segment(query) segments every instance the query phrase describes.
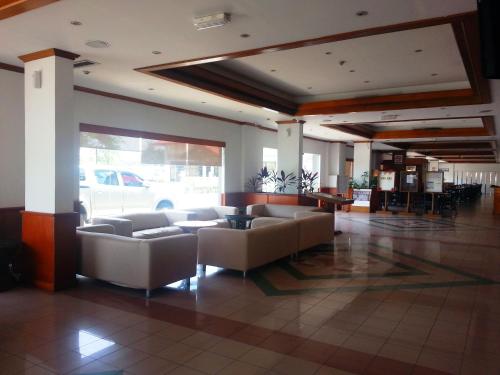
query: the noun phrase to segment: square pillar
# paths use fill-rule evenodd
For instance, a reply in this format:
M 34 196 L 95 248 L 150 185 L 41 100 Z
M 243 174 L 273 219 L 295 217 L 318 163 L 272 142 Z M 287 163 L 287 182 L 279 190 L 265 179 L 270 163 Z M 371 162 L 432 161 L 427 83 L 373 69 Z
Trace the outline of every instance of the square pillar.
M 75 212 L 75 203 L 77 199 L 77 174 L 78 165 L 77 156 L 77 136 L 78 128 L 74 120 L 73 97 L 73 60 L 79 55 L 56 49 L 51 49 L 20 56 L 25 65 L 25 209 L 22 215 L 22 240 L 27 252 L 29 271 L 36 286 L 46 290 L 54 291 L 75 285 L 76 267 L 76 228 L 80 216 Z
M 371 167 L 372 149 L 372 145 L 371 141 L 366 142 L 354 142 L 354 151 L 353 174 L 353 180 L 361 180 L 363 173 L 368 172 L 368 182 L 371 175 Z
M 306 121 L 292 120 L 287 121 L 278 121 L 278 156 L 277 171 L 279 174 L 282 169 L 287 174 L 293 172 L 298 179 L 301 175 L 302 168 L 303 146 L 303 125 Z M 298 193 L 297 187 L 293 186 L 286 189 L 285 193 L 289 193 L 294 194 Z

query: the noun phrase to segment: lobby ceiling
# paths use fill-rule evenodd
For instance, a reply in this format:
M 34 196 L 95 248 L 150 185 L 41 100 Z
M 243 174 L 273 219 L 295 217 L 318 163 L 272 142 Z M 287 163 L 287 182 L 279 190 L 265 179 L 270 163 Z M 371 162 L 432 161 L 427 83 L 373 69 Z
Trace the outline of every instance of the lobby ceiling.
M 290 114 L 270 112 L 258 106 L 141 73 L 138 68 L 195 59 L 334 35 L 475 11 L 476 0 L 415 0 L 411 1 L 391 0 L 313 0 L 234 0 L 230 1 L 202 0 L 173 1 L 151 0 L 61 0 L 40 8 L 8 18 L 0 20 L 0 62 L 20 66 L 19 55 L 54 47 L 80 54 L 81 58 L 99 62 L 91 67 L 75 69 L 75 85 L 228 118 L 270 128 L 276 128 L 275 121 L 296 118 Z M 470 88 L 471 84 L 452 27 L 445 24 L 361 37 L 250 56 L 218 62 L 215 69 L 226 69 L 240 75 L 248 75 L 299 103 L 323 100 L 406 94 Z M 493 103 L 395 109 L 306 115 L 302 113 L 300 118 L 306 121 L 305 134 L 316 138 L 334 141 L 357 141 L 366 139 L 323 124 L 357 124 L 381 122 L 386 115 L 397 116 L 398 120 L 428 119 L 449 117 L 456 118 L 482 116 L 481 111 L 492 111 L 486 114 L 495 117 L 499 107 L 495 101 L 500 97 L 500 85 L 490 80 Z M 233 20 L 226 26 L 197 32 L 192 23 L 193 17 L 212 13 L 218 11 L 230 12 Z M 398 124 L 397 130 L 434 127 L 419 121 Z M 92 48 L 85 43 L 101 39 L 109 44 L 109 48 Z M 456 128 L 481 126 L 467 122 L 454 122 Z M 496 140 L 500 131 L 487 138 Z M 367 15 L 357 16 L 358 11 L 366 11 Z M 397 125 L 378 123 L 376 127 Z M 442 123 L 437 126 L 446 129 L 451 127 Z

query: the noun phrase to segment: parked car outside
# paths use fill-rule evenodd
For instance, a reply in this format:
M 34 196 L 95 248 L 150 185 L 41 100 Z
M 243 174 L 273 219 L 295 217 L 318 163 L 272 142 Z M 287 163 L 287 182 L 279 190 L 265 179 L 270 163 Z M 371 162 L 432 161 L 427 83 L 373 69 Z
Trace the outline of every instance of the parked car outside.
M 137 174 L 130 171 L 112 167 L 100 166 L 94 166 L 90 167 L 80 167 L 80 171 L 79 175 L 80 185 L 79 189 L 81 206 L 80 209 L 83 222 L 88 222 L 90 218 L 100 215 L 118 215 L 127 212 L 137 212 L 147 210 L 154 210 L 169 209 L 174 207 L 174 203 L 171 195 L 165 193 L 163 188 L 161 192 L 145 182 L 143 178 Z

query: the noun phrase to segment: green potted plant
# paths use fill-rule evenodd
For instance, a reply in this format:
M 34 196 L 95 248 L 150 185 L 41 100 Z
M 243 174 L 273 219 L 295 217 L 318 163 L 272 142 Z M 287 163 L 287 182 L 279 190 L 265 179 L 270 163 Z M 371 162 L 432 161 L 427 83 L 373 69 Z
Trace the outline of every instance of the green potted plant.
M 318 172 L 312 172 L 302 169 L 301 172 L 301 176 L 299 180 L 298 186 L 299 192 L 314 192 L 314 186 L 315 182 L 318 178 Z

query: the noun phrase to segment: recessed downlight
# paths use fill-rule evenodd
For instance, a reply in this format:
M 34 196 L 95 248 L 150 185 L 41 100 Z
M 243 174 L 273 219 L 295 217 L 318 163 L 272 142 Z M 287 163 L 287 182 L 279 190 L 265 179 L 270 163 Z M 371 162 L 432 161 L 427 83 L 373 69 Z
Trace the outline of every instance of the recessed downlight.
M 70 24 L 74 26 L 81 26 L 82 24 L 83 23 L 77 20 L 73 20 L 69 22 L 71 23 Z
M 270 72 L 274 72 L 273 73 L 277 71 L 276 69 L 271 69 Z
M 416 53 L 420 53 L 424 51 L 421 49 L 415 49 L 414 52 Z
M 434 76 L 438 76 L 438 73 L 432 73 L 431 76 L 436 77 Z
M 356 70 L 352 69 L 348 71 L 351 73 L 354 73 L 355 71 Z
M 356 16 L 359 16 L 360 17 L 368 15 L 368 11 L 364 10 L 361 10 L 356 12 Z
M 92 72 L 88 70 L 83 70 L 83 72 L 82 70 L 83 74 L 88 75 Z
M 333 53 L 329 51 L 327 51 L 326 53 L 325 51 L 325 55 L 330 55 Z
M 240 34 L 240 37 L 243 38 L 249 38 L 250 36 L 251 35 L 247 33 L 244 33 Z
M 368 80 L 365 80 L 364 83 L 370 83 L 372 81 Z
M 152 88 L 148 88 L 149 91 L 154 91 L 156 89 Z
M 152 54 L 157 55 L 163 54 L 161 53 L 163 52 L 156 50 L 152 51 Z
M 201 101 L 201 104 L 206 104 L 208 102 L 204 101 Z
M 110 43 L 100 40 L 93 40 L 91 41 L 87 41 L 85 44 L 90 47 L 95 48 L 106 48 L 110 47 Z
M 307 87 L 308 90 L 310 90 L 314 87 L 308 86 L 310 87 Z

